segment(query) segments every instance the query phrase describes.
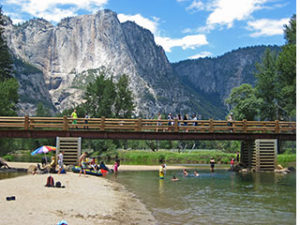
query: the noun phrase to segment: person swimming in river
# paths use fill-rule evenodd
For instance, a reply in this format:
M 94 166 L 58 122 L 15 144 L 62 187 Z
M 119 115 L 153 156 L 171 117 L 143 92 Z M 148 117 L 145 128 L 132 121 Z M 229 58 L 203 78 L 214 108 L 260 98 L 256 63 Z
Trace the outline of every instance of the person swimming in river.
M 211 157 L 210 162 L 210 171 L 213 172 L 214 172 L 215 161 L 213 157 Z
M 183 169 L 183 172 L 184 176 L 188 176 L 189 174 L 187 170 L 185 169 Z
M 173 181 L 179 181 L 179 179 L 174 175 L 172 179 L 170 180 Z
M 199 176 L 199 174 L 195 169 L 194 174 L 194 176 L 197 177 Z

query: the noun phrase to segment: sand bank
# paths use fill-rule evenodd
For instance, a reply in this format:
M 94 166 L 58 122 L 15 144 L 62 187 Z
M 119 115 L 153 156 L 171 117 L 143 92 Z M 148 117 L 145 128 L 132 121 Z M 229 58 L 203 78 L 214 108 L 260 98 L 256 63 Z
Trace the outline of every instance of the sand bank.
M 48 188 L 44 186 L 48 175 L 28 175 L 20 177 L 0 180 L 0 201 L 1 223 L 5 224 L 26 225 L 38 224 L 53 225 L 62 220 L 66 220 L 70 225 L 99 224 L 155 224 L 154 218 L 141 202 L 132 194 L 128 192 L 119 184 L 101 177 L 90 176 L 86 177 L 69 172 L 63 175 L 52 174 L 55 181 L 60 181 L 66 188 Z M 6 196 L 16 196 L 16 201 L 7 201 Z M 13 167 L 17 164 L 9 164 Z

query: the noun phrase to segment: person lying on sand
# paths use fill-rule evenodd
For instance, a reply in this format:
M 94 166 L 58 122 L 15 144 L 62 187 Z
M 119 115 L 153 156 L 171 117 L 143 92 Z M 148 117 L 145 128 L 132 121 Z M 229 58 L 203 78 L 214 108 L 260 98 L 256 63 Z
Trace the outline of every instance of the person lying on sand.
M 9 167 L 5 160 L 2 158 L 0 158 L 0 168 L 5 167 L 9 169 L 12 167 Z

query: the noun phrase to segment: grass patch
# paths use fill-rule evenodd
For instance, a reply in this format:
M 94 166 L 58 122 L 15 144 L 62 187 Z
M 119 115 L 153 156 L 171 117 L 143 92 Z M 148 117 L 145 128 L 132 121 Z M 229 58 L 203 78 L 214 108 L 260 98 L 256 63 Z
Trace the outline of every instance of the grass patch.
M 279 164 L 283 166 L 284 167 L 286 167 L 290 164 L 288 163 L 295 162 L 296 162 L 296 154 L 279 154 L 277 157 L 277 164 Z
M 154 165 L 158 164 L 162 161 L 164 161 L 168 164 L 208 164 L 211 157 L 214 157 L 217 163 L 225 164 L 229 163 L 232 157 L 236 157 L 234 153 L 225 153 L 221 151 L 215 150 L 195 150 L 187 152 L 183 152 L 179 153 L 166 150 L 162 150 L 155 152 L 151 151 L 125 150 L 118 150 L 117 152 L 107 153 L 101 157 L 106 161 L 109 162 L 117 155 L 123 164 L 132 165 Z

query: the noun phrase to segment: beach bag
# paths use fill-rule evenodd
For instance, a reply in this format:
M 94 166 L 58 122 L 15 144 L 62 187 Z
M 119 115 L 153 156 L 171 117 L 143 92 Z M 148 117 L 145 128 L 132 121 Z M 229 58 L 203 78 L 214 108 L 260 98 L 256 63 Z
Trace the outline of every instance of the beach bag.
M 46 185 L 44 186 L 49 187 L 54 187 L 54 180 L 52 176 L 48 176 Z
M 55 186 L 58 188 L 62 187 L 61 186 L 61 182 L 59 181 L 57 181 Z

